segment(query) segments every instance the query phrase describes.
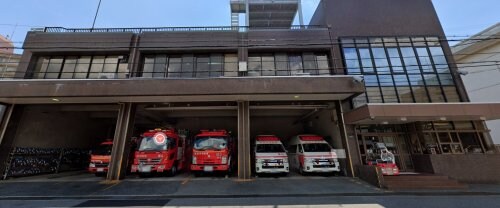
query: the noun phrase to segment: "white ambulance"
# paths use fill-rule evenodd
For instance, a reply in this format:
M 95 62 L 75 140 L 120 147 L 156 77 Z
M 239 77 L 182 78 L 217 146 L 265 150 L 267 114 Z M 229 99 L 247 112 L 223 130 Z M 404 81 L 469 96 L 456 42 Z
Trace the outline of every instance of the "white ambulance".
M 274 173 L 289 174 L 289 167 L 288 158 L 285 147 L 284 147 L 279 138 L 273 135 L 260 135 L 256 137 L 256 143 L 254 148 L 255 162 L 255 169 L 257 174 L 268 173 Z
M 327 173 L 331 173 L 340 172 L 339 162 L 336 154 L 333 149 L 321 136 L 313 135 L 297 135 L 291 139 L 288 145 L 288 152 L 289 160 L 293 169 L 298 169 L 301 174 L 308 173 L 316 172 Z

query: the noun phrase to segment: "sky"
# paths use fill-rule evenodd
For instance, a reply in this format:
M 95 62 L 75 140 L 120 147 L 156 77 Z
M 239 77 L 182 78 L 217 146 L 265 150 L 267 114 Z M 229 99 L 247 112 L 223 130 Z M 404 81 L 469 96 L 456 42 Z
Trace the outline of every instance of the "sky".
M 106 0 L 102 0 L 100 11 L 96 23 L 96 27 L 153 27 L 188 26 L 230 26 L 230 15 L 229 0 Z M 9 36 L 16 46 L 21 46 L 27 31 L 35 27 L 52 26 L 86 28 L 91 27 L 99 0 L 0 0 L 3 9 L 0 15 L 0 35 Z M 472 35 L 500 21 L 500 0 L 432 0 L 447 36 L 456 36 Z M 303 0 L 304 23 L 308 23 L 320 0 Z

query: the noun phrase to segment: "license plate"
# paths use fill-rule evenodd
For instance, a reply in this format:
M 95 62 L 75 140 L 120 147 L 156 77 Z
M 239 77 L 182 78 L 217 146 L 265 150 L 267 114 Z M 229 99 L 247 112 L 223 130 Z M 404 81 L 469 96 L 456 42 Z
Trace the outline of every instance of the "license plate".
M 152 166 L 148 165 L 144 165 L 146 166 L 139 166 L 139 172 L 151 172 Z
M 207 172 L 212 172 L 213 171 L 213 167 L 211 166 L 204 166 L 204 171 Z
M 97 168 L 97 172 L 104 172 L 104 168 Z

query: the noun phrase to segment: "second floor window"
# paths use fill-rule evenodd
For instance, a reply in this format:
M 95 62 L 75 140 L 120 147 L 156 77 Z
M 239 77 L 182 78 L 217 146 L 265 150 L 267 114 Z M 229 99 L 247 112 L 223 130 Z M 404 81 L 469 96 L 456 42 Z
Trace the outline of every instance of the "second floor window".
M 309 75 L 331 75 L 327 53 L 310 53 L 306 52 L 304 53 L 280 53 L 258 54 L 250 54 L 248 60 L 248 76 L 284 76 Z

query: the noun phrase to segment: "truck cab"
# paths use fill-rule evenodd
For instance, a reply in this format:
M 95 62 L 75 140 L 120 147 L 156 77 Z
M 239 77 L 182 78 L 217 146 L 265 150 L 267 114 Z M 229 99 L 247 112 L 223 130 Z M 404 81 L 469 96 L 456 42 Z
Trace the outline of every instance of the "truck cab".
M 256 143 L 254 148 L 255 162 L 255 170 L 257 174 L 267 173 L 271 173 L 275 174 L 279 173 L 284 174 L 289 174 L 289 165 L 288 160 L 287 153 L 282 143 L 279 138 L 273 135 L 260 135 L 256 137 Z
M 135 152 L 133 164 L 131 167 L 131 173 L 137 173 L 141 176 L 147 175 L 153 173 L 167 173 L 172 176 L 176 174 L 178 171 L 183 169 L 184 159 L 184 151 L 185 141 L 173 130 L 154 129 L 156 130 L 150 130 L 142 134 L 140 139 L 138 142 L 138 146 Z
M 99 146 L 92 150 L 90 154 L 90 161 L 88 169 L 89 172 L 94 174 L 97 176 L 104 176 L 108 171 L 111 158 L 111 154 L 113 143 L 112 141 L 107 141 L 100 143 Z
M 232 169 L 232 156 L 234 149 L 232 143 L 232 139 L 226 130 L 201 130 L 201 132 L 195 136 L 193 144 L 192 156 L 191 171 L 198 175 L 204 172 L 225 172 L 229 174 Z
M 289 154 L 289 160 L 291 164 L 294 169 L 298 169 L 301 174 L 317 172 L 318 173 L 333 173 L 340 172 L 339 164 L 336 152 L 333 149 L 321 136 L 313 135 L 297 135 L 290 140 L 288 148 Z

